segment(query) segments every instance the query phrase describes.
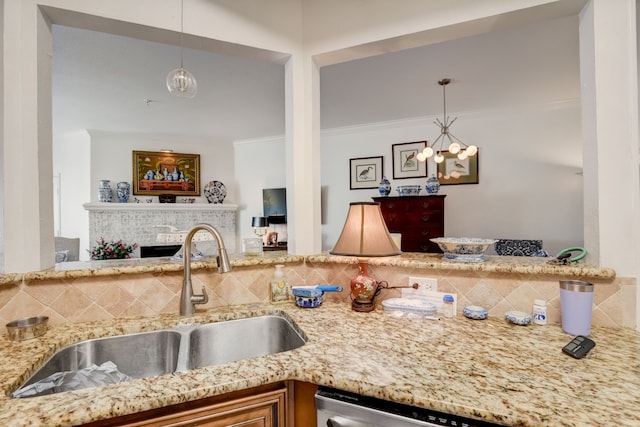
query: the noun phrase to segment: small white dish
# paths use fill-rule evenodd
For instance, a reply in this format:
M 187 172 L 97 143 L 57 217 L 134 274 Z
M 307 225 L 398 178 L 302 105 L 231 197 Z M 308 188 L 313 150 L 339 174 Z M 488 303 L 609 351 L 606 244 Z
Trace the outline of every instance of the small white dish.
M 520 325 L 526 325 L 530 324 L 532 319 L 530 314 L 520 311 L 508 311 L 505 315 L 506 320 L 513 324 Z
M 468 306 L 463 309 L 463 315 L 468 318 L 475 320 L 483 320 L 488 317 L 488 313 L 486 309 L 482 307 L 478 306 Z

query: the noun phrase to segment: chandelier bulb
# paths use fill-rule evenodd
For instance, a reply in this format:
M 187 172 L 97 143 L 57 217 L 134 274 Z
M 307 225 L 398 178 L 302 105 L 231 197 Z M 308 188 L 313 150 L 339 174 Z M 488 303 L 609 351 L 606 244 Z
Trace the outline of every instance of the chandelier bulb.
M 459 152 L 457 156 L 459 160 L 466 160 L 464 159 L 468 158 L 468 152 L 467 154 L 466 150 L 463 150 Z
M 454 142 L 450 144 L 448 149 L 450 153 L 455 154 L 459 153 L 461 148 L 460 144 L 456 143 L 458 142 Z
M 440 153 L 442 152 L 438 152 L 434 158 L 434 161 L 437 163 L 442 163 L 444 160 L 444 156 Z
M 419 152 L 416 157 L 417 157 L 418 160 L 424 162 L 427 158 L 424 152 Z
M 469 145 L 471 146 L 468 146 L 466 150 L 465 150 L 469 156 L 474 156 L 478 151 L 478 147 L 474 145 Z
M 432 147 L 427 146 L 422 152 L 424 154 L 425 158 L 429 158 L 434 155 L 434 151 Z

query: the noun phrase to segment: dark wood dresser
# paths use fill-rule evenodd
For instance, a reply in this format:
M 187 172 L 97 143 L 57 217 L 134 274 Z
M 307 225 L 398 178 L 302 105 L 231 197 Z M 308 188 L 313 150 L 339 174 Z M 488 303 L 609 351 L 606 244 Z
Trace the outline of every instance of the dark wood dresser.
M 441 252 L 438 246 L 428 239 L 444 236 L 444 201 L 445 195 L 431 195 L 427 196 L 379 197 L 373 197 L 373 201 L 381 203 L 381 210 L 389 232 L 402 234 L 401 247 L 402 252 Z

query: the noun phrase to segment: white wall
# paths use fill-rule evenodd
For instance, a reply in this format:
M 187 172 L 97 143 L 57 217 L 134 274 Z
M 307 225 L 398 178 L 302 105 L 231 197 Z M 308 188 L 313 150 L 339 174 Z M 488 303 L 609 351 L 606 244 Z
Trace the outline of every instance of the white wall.
M 457 114 L 458 118 L 451 130 L 465 143 L 479 145 L 479 184 L 443 185 L 439 194 L 445 194 L 445 232 L 447 236 L 467 237 L 544 239 L 544 248 L 553 254 L 566 247 L 583 245 L 582 187 L 581 162 L 581 137 L 580 104 L 576 102 L 570 104 Z M 349 158 L 384 156 L 384 173 L 392 184 L 392 195 L 397 195 L 395 189 L 398 185 L 421 184 L 423 195 L 426 178 L 393 180 L 392 157 L 392 144 L 434 139 L 439 131 L 430 118 L 332 130 L 322 133 L 323 241 L 323 250 L 331 250 L 343 226 L 349 202 L 371 201 L 371 197 L 378 196 L 377 190 L 349 190 Z M 428 174 L 435 173 L 435 165 L 429 163 Z
M 158 151 L 162 149 L 170 149 L 177 153 L 200 154 L 201 182 L 201 190 L 209 182 L 213 180 L 221 181 L 227 189 L 226 203 L 235 203 L 235 194 L 236 188 L 234 166 L 232 161 L 233 155 L 233 143 L 228 141 L 213 141 L 202 138 L 198 138 L 175 135 L 122 134 L 91 131 L 91 178 L 92 188 L 97 190 L 91 193 L 91 202 L 98 201 L 97 186 L 98 180 L 109 179 L 114 189 L 116 183 L 120 181 L 132 182 L 132 151 Z M 195 200 L 199 203 L 209 203 L 203 195 Z M 152 196 L 135 196 L 141 199 L 146 199 Z M 154 196 L 152 201 L 157 202 L 158 198 Z M 132 188 L 131 202 L 134 196 Z
M 88 214 L 82 206 L 85 203 L 98 201 L 97 189 L 98 181 L 104 179 L 110 180 L 113 189 L 118 181 L 132 182 L 132 151 L 156 151 L 175 148 L 175 152 L 194 154 L 200 154 L 201 180 L 201 191 L 208 182 L 215 180 L 223 182 L 227 190 L 227 196 L 223 203 L 235 203 L 236 195 L 236 185 L 233 158 L 233 144 L 229 142 L 212 141 L 190 137 L 167 135 L 127 134 L 80 131 L 57 139 L 54 143 L 54 174 L 61 174 L 61 211 L 62 235 L 66 237 L 81 237 L 80 255 L 81 259 L 88 259 L 86 250 L 94 243 L 89 241 Z M 143 201 L 151 197 L 154 203 L 158 203 L 158 196 L 133 196 L 133 190 L 129 202 L 135 197 Z M 195 198 L 197 203 L 209 203 L 203 195 Z M 114 190 L 114 201 L 118 201 Z
M 262 189 L 275 188 L 281 188 L 286 186 L 285 155 L 285 147 L 284 136 L 277 137 L 239 141 L 234 142 L 234 159 L 237 184 L 238 224 L 238 241 L 236 247 L 241 248 L 241 238 L 255 237 L 251 225 L 252 216 L 263 216 L 263 204 Z M 279 240 L 286 240 L 286 226 L 278 225 Z M 287 203 L 290 204 L 294 202 L 291 192 L 287 193 Z
M 63 237 L 80 237 L 80 260 L 89 260 L 86 249 L 90 247 L 88 213 L 82 208 L 82 204 L 90 201 L 92 191 L 97 189 L 92 184 L 90 177 L 91 151 L 91 138 L 87 131 L 82 130 L 73 133 L 57 136 L 53 143 L 53 165 L 54 175 L 60 175 L 59 211 L 53 214 L 60 226 L 59 235 Z

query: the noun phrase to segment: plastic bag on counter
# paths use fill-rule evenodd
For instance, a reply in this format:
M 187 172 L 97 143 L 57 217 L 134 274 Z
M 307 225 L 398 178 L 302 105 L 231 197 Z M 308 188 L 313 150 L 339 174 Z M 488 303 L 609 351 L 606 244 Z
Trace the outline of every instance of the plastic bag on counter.
M 93 364 L 86 368 L 75 371 L 67 371 L 55 373 L 37 382 L 23 387 L 12 393 L 11 397 L 16 398 L 30 397 L 86 388 L 101 386 L 123 382 L 133 379 L 125 374 L 118 371 L 117 367 L 112 361 L 107 361 L 100 365 Z

